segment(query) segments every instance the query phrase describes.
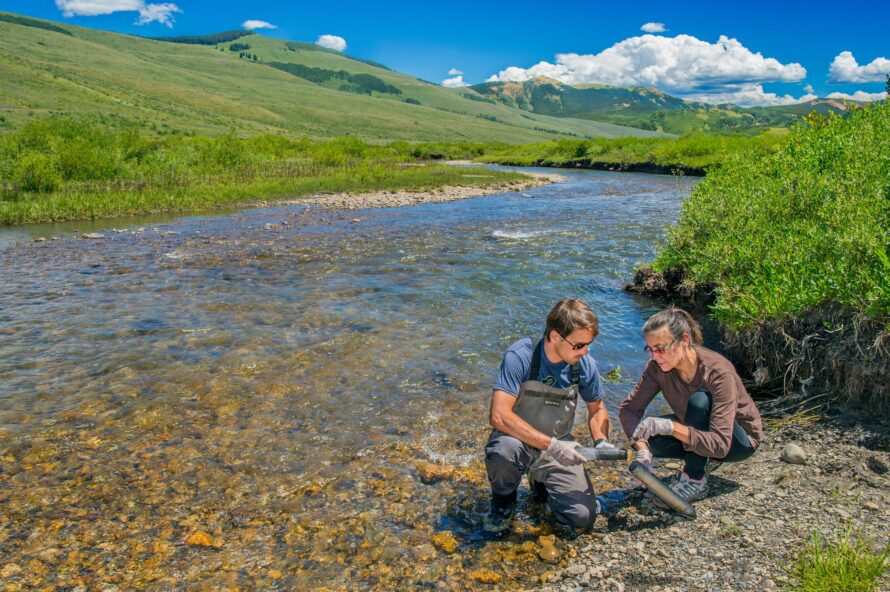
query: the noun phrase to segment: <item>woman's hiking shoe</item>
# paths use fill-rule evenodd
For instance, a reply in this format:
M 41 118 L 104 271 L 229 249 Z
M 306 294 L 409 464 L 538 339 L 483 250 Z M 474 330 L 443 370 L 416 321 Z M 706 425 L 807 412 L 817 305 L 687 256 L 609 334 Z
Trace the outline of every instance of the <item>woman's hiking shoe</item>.
M 685 472 L 681 471 L 673 476 L 666 485 L 683 500 L 688 503 L 706 498 L 708 492 L 707 479 L 707 475 L 699 480 L 690 478 Z M 653 496 L 653 504 L 657 507 L 664 510 L 670 509 L 670 507 L 656 496 Z
M 483 527 L 485 531 L 492 533 L 500 533 L 507 529 L 514 514 L 516 505 L 516 492 L 511 495 L 498 495 L 493 493 L 492 496 L 490 509 L 483 522 Z

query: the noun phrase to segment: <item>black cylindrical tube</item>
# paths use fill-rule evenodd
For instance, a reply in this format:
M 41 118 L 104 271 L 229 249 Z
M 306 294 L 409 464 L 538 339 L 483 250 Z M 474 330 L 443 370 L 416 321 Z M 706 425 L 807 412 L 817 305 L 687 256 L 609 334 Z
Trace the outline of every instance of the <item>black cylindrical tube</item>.
M 578 447 L 578 452 L 589 461 L 626 461 L 628 457 L 628 452 L 626 449 L 608 448 Z

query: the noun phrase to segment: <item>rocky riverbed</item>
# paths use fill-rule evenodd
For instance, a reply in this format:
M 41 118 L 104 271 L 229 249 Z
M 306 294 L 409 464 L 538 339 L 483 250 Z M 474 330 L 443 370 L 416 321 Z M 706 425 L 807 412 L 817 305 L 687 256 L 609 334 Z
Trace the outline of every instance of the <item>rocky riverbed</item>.
M 508 192 L 515 192 L 565 180 L 563 175 L 527 172 L 531 179 L 515 182 L 508 182 L 485 186 L 445 186 L 426 191 L 383 191 L 355 194 L 341 193 L 311 196 L 277 202 L 280 205 L 318 205 L 333 209 L 350 210 L 372 208 L 394 208 L 429 203 L 437 203 Z
M 787 567 L 794 562 L 813 532 L 820 531 L 831 541 L 848 526 L 871 541 L 876 549 L 886 545 L 890 536 L 890 437 L 885 424 L 843 417 L 826 420 L 793 421 L 771 428 L 763 445 L 749 461 L 739 464 L 724 464 L 710 477 L 711 495 L 696 504 L 697 518 L 691 521 L 657 511 L 637 493 L 626 506 L 607 518 L 599 518 L 594 529 L 571 543 L 576 557 L 563 567 L 541 575 L 540 591 L 564 592 L 586 590 L 674 592 L 685 591 L 776 590 L 789 583 Z M 793 464 L 780 459 L 789 444 L 797 444 L 807 455 L 803 464 Z M 671 470 L 662 465 L 659 474 L 668 475 Z

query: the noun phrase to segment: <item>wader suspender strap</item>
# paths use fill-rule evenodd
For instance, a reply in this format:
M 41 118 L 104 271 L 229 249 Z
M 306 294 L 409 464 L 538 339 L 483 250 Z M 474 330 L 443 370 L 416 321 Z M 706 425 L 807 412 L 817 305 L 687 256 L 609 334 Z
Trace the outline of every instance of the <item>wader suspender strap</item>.
M 541 357 L 543 349 L 543 339 L 540 339 L 533 347 L 533 351 L 530 374 L 528 380 L 533 380 L 537 381 L 540 371 L 541 361 Z M 572 366 L 571 369 L 571 381 L 573 385 L 578 385 L 580 390 L 580 363 Z

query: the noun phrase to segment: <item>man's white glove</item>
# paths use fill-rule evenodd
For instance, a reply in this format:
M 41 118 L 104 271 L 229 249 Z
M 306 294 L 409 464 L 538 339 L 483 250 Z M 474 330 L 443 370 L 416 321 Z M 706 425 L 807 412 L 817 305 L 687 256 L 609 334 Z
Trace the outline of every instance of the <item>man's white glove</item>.
M 576 442 L 572 441 L 562 441 L 553 437 L 545 451 L 551 455 L 556 461 L 565 466 L 571 466 L 580 464 L 586 461 L 585 457 L 579 453 L 577 449 L 581 446 Z
M 642 449 L 638 450 L 635 450 L 633 457 L 634 461 L 638 462 L 644 466 L 651 472 L 653 471 L 652 461 L 653 457 L 650 450 L 646 449 Z M 638 480 L 634 476 L 636 482 L 646 488 L 646 486 L 643 482 Z
M 650 437 L 659 435 L 666 436 L 670 436 L 673 431 L 673 424 L 672 420 L 665 418 L 648 417 L 640 422 L 633 434 L 633 440 L 648 440 Z
M 617 450 L 617 447 L 613 445 L 606 440 L 602 439 L 595 444 L 594 448 L 598 450 Z

